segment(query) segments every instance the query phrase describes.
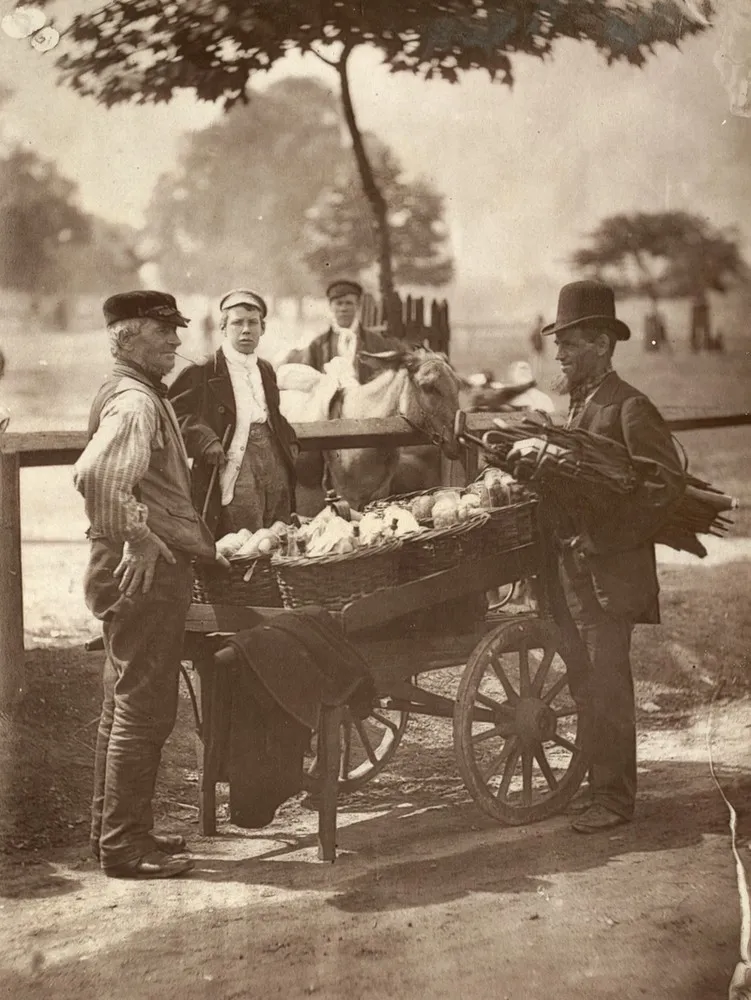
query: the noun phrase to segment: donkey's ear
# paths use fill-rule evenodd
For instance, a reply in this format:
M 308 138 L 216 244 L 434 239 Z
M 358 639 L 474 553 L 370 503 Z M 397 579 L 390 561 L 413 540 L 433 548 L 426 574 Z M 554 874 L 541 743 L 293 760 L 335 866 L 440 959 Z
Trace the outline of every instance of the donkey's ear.
M 377 352 L 360 351 L 357 356 L 362 359 L 365 364 L 376 370 L 396 369 L 402 366 L 405 357 L 404 352 L 396 350 Z

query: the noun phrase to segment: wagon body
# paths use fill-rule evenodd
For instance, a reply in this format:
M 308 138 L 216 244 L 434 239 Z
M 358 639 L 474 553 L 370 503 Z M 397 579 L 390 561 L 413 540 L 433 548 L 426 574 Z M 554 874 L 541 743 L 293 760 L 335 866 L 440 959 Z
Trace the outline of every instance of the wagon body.
M 322 710 L 314 757 L 309 766 L 307 785 L 318 793 L 321 857 L 334 860 L 337 794 L 359 788 L 392 760 L 412 714 L 452 719 L 455 754 L 461 775 L 476 804 L 500 822 L 516 824 L 534 822 L 560 811 L 575 793 L 587 769 L 588 711 L 586 705 L 586 655 L 559 586 L 544 507 L 536 512 L 537 529 L 530 543 L 359 598 L 339 613 L 341 627 L 369 664 L 378 696 L 369 719 L 355 719 L 346 707 Z M 219 647 L 224 636 L 256 625 L 259 616 L 281 613 L 276 609 L 193 604 L 187 618 L 185 655 L 196 667 L 201 830 L 207 835 L 215 832 L 215 784 L 218 776 L 205 773 L 204 747 L 210 738 L 205 721 L 210 718 L 208 674 L 233 654 Z M 486 616 L 460 635 L 407 634 L 388 638 L 378 636 L 399 618 L 531 577 L 536 581 L 537 610 L 526 614 Z M 446 695 L 428 682 L 431 674 L 451 668 L 461 668 L 458 689 Z

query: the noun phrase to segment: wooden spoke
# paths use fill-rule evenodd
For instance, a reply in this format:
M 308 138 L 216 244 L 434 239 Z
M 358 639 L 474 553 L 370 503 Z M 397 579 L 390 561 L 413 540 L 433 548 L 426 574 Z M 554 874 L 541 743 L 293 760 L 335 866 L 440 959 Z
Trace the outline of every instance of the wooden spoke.
M 372 764 L 377 766 L 378 762 L 378 759 L 371 744 L 367 733 L 361 720 L 353 717 L 354 724 L 360 738 L 363 748 Z
M 509 703 L 513 705 L 519 701 L 519 696 L 513 687 L 501 664 L 500 660 L 496 657 L 491 657 L 490 662 L 492 668 L 503 688 Z
M 480 703 L 496 712 L 514 712 L 510 704 L 496 701 L 478 690 L 475 697 L 475 700 Z
M 581 748 L 564 737 L 557 735 L 553 737 L 552 742 L 568 750 L 573 754 L 578 754 L 581 752 Z
M 350 769 L 351 749 L 352 725 L 352 719 L 348 709 L 346 711 L 346 716 L 341 729 L 342 744 L 340 754 L 340 763 L 339 776 L 340 780 L 346 780 Z
M 551 665 L 556 653 L 556 649 L 551 647 L 545 650 L 543 657 L 535 674 L 532 684 L 532 691 L 539 696 L 542 690 Z
M 540 769 L 550 789 L 554 791 L 558 788 L 558 782 L 552 770 L 548 761 L 543 747 L 540 744 L 534 752 L 534 755 Z
M 529 664 L 529 650 L 526 642 L 521 642 L 519 649 L 519 660 L 520 698 L 528 698 L 531 694 L 531 686 Z
M 497 774 L 499 768 L 517 748 L 519 743 L 518 737 L 514 736 L 509 739 L 501 752 L 491 761 L 490 765 L 481 772 L 486 783 L 493 775 Z
M 487 730 L 472 735 L 472 744 L 476 745 L 495 737 L 509 738 L 515 734 L 510 733 L 507 727 L 502 724 L 499 724 Z
M 356 719 L 348 708 L 342 710 L 339 731 L 339 767 L 338 790 L 345 793 L 357 790 L 379 773 L 390 762 L 399 746 L 409 718 L 408 712 L 402 709 L 377 707 L 365 720 Z M 318 756 L 318 733 L 312 751 L 306 757 L 303 776 L 304 789 L 312 792 L 319 789 L 321 777 Z
M 390 730 L 395 734 L 399 731 L 399 726 L 392 720 L 375 710 L 371 711 L 371 717 L 375 719 Z
M 578 716 L 580 711 L 578 707 L 573 706 L 554 710 L 554 714 L 556 718 L 560 719 Z
M 564 673 L 553 685 L 546 694 L 541 697 L 547 704 L 551 704 L 555 697 L 568 685 L 568 676 Z
M 510 754 L 505 764 L 504 770 L 499 788 L 497 794 L 498 799 L 505 798 L 521 755 L 521 749 L 517 746 Z
M 531 805 L 532 801 L 532 775 L 533 755 L 531 751 L 525 749 L 522 752 L 522 803 L 527 806 Z

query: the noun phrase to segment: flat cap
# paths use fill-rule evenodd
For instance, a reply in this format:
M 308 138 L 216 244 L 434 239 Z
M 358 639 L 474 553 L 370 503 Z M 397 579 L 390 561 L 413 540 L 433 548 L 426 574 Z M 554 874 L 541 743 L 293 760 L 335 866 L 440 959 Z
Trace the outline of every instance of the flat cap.
M 245 289 L 235 289 L 225 294 L 220 301 L 219 306 L 221 312 L 235 306 L 243 305 L 260 310 L 262 320 L 267 317 L 267 306 L 263 298 L 257 293 L 253 291 Z
M 117 321 L 138 318 L 152 318 L 183 327 L 187 326 L 190 320 L 182 315 L 178 309 L 175 298 L 167 293 L 151 290 L 137 290 L 112 295 L 103 304 L 104 317 L 107 325 Z
M 354 281 L 348 280 L 338 280 L 330 284 L 326 290 L 326 294 L 329 301 L 348 294 L 354 294 L 359 297 L 363 296 L 363 289 L 361 285 Z

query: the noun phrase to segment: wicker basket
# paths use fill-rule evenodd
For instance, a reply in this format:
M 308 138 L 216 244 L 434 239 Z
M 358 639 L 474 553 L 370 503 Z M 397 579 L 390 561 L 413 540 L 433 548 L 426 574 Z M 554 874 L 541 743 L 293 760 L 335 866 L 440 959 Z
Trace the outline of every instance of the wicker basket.
M 272 569 L 270 556 L 259 556 L 250 558 L 230 559 L 230 572 L 211 566 L 194 566 L 193 601 L 200 604 L 219 604 L 248 607 L 282 607 L 282 601 L 275 574 Z
M 535 521 L 534 512 L 537 500 L 526 500 L 521 502 L 498 508 L 492 508 L 488 511 L 489 519 L 480 532 L 482 548 L 485 554 L 500 553 L 521 546 L 529 544 L 533 541 L 535 532 Z
M 389 540 L 380 544 L 360 548 L 351 553 L 309 557 L 305 556 L 293 557 L 274 555 L 271 564 L 276 576 L 284 607 L 292 609 L 310 605 L 317 605 L 329 611 L 339 612 L 349 603 L 376 591 L 395 586 L 399 581 L 399 557 L 402 546 L 400 540 Z
M 400 581 L 405 582 L 455 567 L 467 559 L 477 558 L 482 550 L 482 533 L 489 520 L 488 512 L 479 512 L 467 520 L 446 528 L 435 528 L 401 537 L 402 549 L 400 564 Z

